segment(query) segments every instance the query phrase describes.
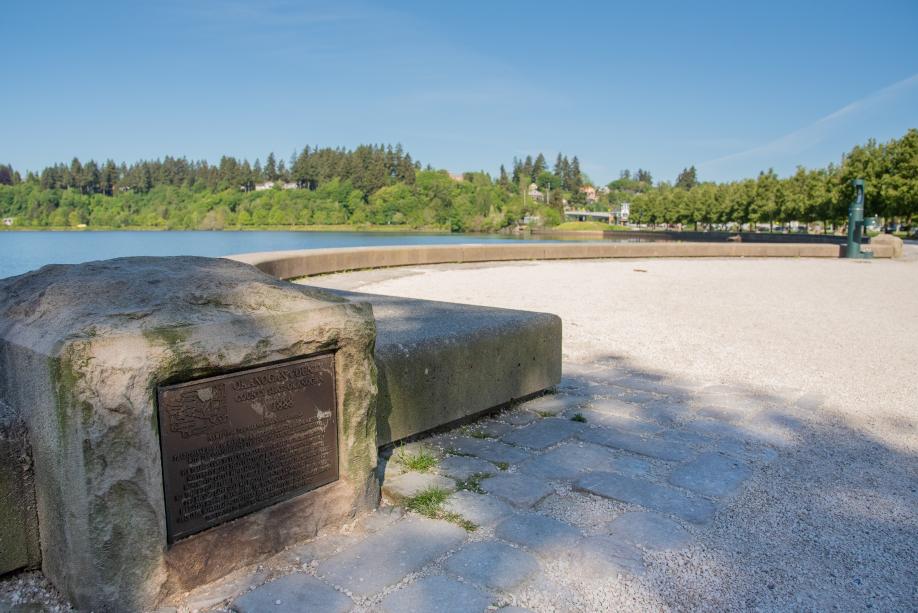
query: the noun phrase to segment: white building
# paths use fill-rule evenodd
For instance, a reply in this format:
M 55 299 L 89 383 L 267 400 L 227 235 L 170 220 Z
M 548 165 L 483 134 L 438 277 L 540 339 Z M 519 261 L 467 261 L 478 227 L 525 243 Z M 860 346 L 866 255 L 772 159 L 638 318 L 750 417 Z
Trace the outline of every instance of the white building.
M 538 188 L 537 183 L 531 183 L 529 187 L 527 192 L 528 196 L 534 200 L 544 201 L 544 195 Z
M 286 182 L 282 183 L 271 181 L 266 181 L 268 182 L 260 183 L 255 185 L 255 191 L 263 191 L 267 190 L 274 189 L 276 186 L 286 190 L 298 188 L 296 182 Z
M 2 222 L 4 226 L 10 226 L 14 225 L 14 218 L 3 218 Z

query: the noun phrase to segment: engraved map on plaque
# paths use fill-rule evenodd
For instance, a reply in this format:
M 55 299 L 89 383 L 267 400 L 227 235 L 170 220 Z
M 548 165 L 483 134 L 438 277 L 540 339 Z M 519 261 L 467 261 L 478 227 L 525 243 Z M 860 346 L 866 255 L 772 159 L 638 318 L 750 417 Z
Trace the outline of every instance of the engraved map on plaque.
M 297 359 L 229 374 L 158 387 L 158 415 L 162 456 L 168 540 L 170 544 L 184 537 L 337 480 L 338 466 L 334 355 L 327 354 Z

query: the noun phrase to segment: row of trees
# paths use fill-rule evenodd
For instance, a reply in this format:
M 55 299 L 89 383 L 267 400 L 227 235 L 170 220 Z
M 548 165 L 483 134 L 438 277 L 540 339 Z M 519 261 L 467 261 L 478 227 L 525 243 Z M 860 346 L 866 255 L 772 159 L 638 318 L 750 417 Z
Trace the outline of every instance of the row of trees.
M 610 184 L 610 202 L 631 201 L 631 220 L 642 223 L 691 224 L 697 226 L 731 223 L 772 225 L 794 221 L 808 223 L 820 222 L 825 227 L 841 223 L 846 219 L 848 207 L 854 196 L 852 181 L 859 178 L 865 180 L 865 214 L 908 223 L 918 214 L 918 130 L 911 129 L 902 138 L 879 144 L 872 140 L 865 145 L 855 147 L 843 157 L 841 164 L 819 169 L 806 169 L 800 166 L 791 177 L 780 178 L 771 170 L 760 173 L 757 178 L 725 183 L 698 182 L 694 166 L 684 170 L 674 184 L 664 183 L 650 189 L 644 184 L 631 192 L 632 185 Z
M 144 160 L 131 165 L 117 164 L 110 159 L 100 164 L 93 159 L 84 164 L 76 157 L 68 164 L 57 164 L 46 168 L 37 176 L 29 172 L 25 181 L 39 183 L 43 189 L 74 190 L 86 195 L 99 194 L 112 196 L 117 192 L 128 191 L 145 193 L 158 186 L 182 187 L 198 191 L 216 192 L 230 189 L 253 190 L 256 184 L 268 181 L 294 182 L 300 187 L 314 190 L 321 184 L 336 178 L 349 181 L 367 194 L 396 182 L 413 183 L 415 174 L 420 167 L 400 146 L 362 145 L 351 151 L 340 148 L 306 148 L 290 157 L 289 165 L 270 152 L 264 164 L 257 158 L 253 164 L 230 156 L 223 156 L 218 165 L 167 156 L 161 160 Z M 0 166 L 0 184 L 13 184 L 23 180 L 12 168 Z
M 263 164 L 224 156 L 217 165 L 170 157 L 128 165 L 114 161 L 58 164 L 24 176 L 8 165 L 0 165 L 0 217 L 13 218 L 18 226 L 156 227 L 177 229 L 332 224 L 372 224 L 465 231 L 494 231 L 518 222 L 528 215 L 538 215 L 547 226 L 561 222 L 564 205 L 584 206 L 583 186 L 591 184 L 576 158 L 559 155 L 550 169 L 543 154 L 514 160 L 511 174 L 502 166 L 497 179 L 483 172 L 467 173 L 458 181 L 445 172 L 424 168 L 399 146 L 367 145 L 352 150 L 307 147 L 284 162 L 271 153 Z M 918 213 L 918 130 L 911 129 L 900 139 L 854 147 L 838 165 L 809 170 L 800 167 L 792 177 L 780 178 L 771 170 L 760 173 L 758 178 L 719 184 L 699 181 L 694 167 L 685 168 L 674 183 L 654 183 L 649 170 L 623 171 L 593 208 L 608 209 L 630 202 L 632 222 L 655 224 L 693 224 L 823 222 L 828 226 L 843 221 L 853 195 L 850 183 L 855 178 L 866 179 L 866 214 L 909 221 Z M 526 196 L 531 182 L 550 195 L 549 202 L 535 202 Z M 275 180 L 278 188 L 255 192 L 255 184 Z M 300 189 L 280 188 L 290 182 Z

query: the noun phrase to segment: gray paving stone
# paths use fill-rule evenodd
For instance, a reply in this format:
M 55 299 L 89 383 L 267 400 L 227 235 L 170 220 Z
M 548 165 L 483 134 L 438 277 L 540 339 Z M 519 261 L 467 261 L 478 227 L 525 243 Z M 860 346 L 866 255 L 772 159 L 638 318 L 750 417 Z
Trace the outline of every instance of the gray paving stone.
M 704 404 L 700 406 L 696 405 L 695 412 L 699 417 L 708 418 L 731 422 L 738 422 L 748 418 L 756 414 L 758 410 L 745 404 L 722 405 L 710 404 Z
M 642 402 L 636 416 L 646 419 L 652 420 L 665 425 L 670 425 L 693 414 L 690 407 L 685 403 L 675 399 L 666 398 Z
M 408 574 L 416 571 L 460 544 L 466 539 L 466 531 L 452 523 L 413 516 L 400 521 L 333 556 L 318 566 L 317 574 L 331 583 L 342 587 L 359 596 L 367 596 L 381 591 L 385 588 L 396 583 Z
M 533 613 L 531 609 L 515 606 L 508 606 L 498 610 L 498 613 Z
M 246 593 L 235 600 L 232 605 L 233 609 L 239 613 L 260 613 L 267 611 L 282 613 L 298 613 L 304 611 L 320 611 L 332 613 L 344 613 L 354 608 L 354 601 L 316 578 L 301 572 L 297 572 L 280 578 Z
M 625 512 L 607 525 L 607 529 L 610 536 L 643 549 L 656 552 L 681 550 L 691 542 L 691 536 L 683 527 L 673 520 L 663 515 L 653 512 Z
M 423 578 L 386 596 L 381 604 L 382 610 L 391 613 L 482 613 L 491 603 L 491 597 L 473 587 L 443 576 L 436 575 Z
M 648 435 L 660 432 L 662 429 L 660 425 L 646 421 L 593 409 L 585 409 L 580 412 L 586 420 L 588 424 L 602 426 L 622 432 L 626 432 L 641 435 Z
M 512 429 L 511 424 L 509 424 L 493 420 L 476 424 L 472 427 L 482 434 L 492 438 L 499 438 Z
M 513 513 L 513 509 L 504 501 L 495 497 L 467 491 L 459 491 L 449 497 L 444 505 L 446 511 L 456 513 L 468 520 L 480 526 L 493 526 L 505 517 Z
M 617 398 L 597 398 L 592 400 L 587 408 L 597 411 L 600 411 L 612 415 L 618 415 L 624 417 L 634 417 L 637 413 L 639 409 L 639 405 L 635 403 L 630 402 Z
M 575 443 L 564 444 L 541 455 L 532 458 L 520 464 L 519 471 L 542 479 L 563 481 L 572 480 L 587 472 L 594 471 L 609 471 L 632 475 L 647 474 L 651 464 L 638 458 L 622 457 L 607 447 L 585 443 Z
M 535 513 L 525 513 L 507 517 L 495 527 L 495 536 L 512 543 L 523 546 L 544 558 L 551 558 L 563 555 L 573 549 L 581 539 L 581 534 L 574 527 L 552 518 Z
M 583 377 L 592 381 L 603 383 L 611 383 L 631 374 L 628 371 L 614 366 L 607 366 L 603 367 L 598 365 L 591 371 L 584 372 Z
M 645 573 L 645 569 L 641 552 L 631 544 L 610 536 L 602 535 L 584 538 L 577 546 L 570 550 L 569 557 L 578 577 L 587 578 L 607 579 L 622 574 L 641 576 Z
M 713 445 L 716 442 L 711 438 L 700 433 L 683 430 L 666 430 L 658 435 L 660 439 L 667 441 L 686 445 L 707 446 Z
M 503 462 L 510 464 L 515 464 L 529 458 L 531 454 L 523 449 L 492 440 L 463 437 L 450 442 L 450 449 L 458 454 L 471 455 L 496 463 Z
M 547 413 L 552 415 L 556 415 L 566 410 L 576 408 L 586 403 L 588 399 L 578 395 L 556 394 L 552 395 L 546 395 L 527 402 L 520 405 L 520 408 L 539 414 Z
M 539 564 L 531 554 L 499 542 L 485 541 L 468 544 L 461 550 L 447 559 L 444 565 L 447 572 L 477 585 L 506 592 L 523 582 L 539 569 Z
M 539 418 L 536 414 L 526 411 L 513 411 L 502 416 L 501 419 L 508 423 L 516 426 L 525 425 L 531 423 Z
M 430 473 L 409 472 L 387 479 L 382 486 L 383 495 L 395 501 L 400 501 L 413 496 L 427 489 L 435 488 L 453 492 L 455 488 L 455 482 L 445 477 Z
M 510 432 L 503 437 L 502 441 L 515 445 L 539 450 L 552 446 L 570 437 L 578 430 L 584 427 L 580 424 L 564 419 L 547 418 L 528 426 Z
M 684 388 L 666 384 L 649 377 L 638 375 L 629 375 L 612 381 L 615 385 L 629 389 L 676 397 L 685 397 L 691 393 Z
M 735 492 L 751 474 L 749 467 L 741 460 L 716 452 L 702 453 L 694 460 L 676 468 L 670 476 L 669 481 L 674 485 L 697 492 L 703 495 L 715 497 L 722 497 Z
M 440 461 L 436 471 L 453 479 L 467 479 L 471 476 L 477 474 L 493 474 L 497 473 L 499 469 L 492 463 L 479 458 L 466 456 L 450 456 Z
M 405 509 L 399 506 L 387 505 L 382 505 L 373 512 L 363 517 L 360 522 L 360 527 L 369 532 L 376 532 L 386 527 L 402 518 L 405 514 Z
M 646 508 L 677 516 L 694 523 L 701 524 L 707 523 L 713 518 L 715 506 L 707 500 L 691 498 L 677 490 L 645 480 L 609 473 L 594 472 L 581 477 L 575 484 L 575 489 L 604 497 L 642 506 Z
M 531 476 L 518 473 L 502 473 L 481 481 L 481 488 L 488 493 L 498 497 L 518 508 L 527 508 L 534 505 L 554 491 L 552 487 L 541 480 Z
M 337 533 L 333 533 L 318 537 L 311 541 L 291 547 L 284 552 L 283 557 L 291 563 L 296 565 L 309 564 L 310 562 L 327 558 L 355 542 L 355 537 L 349 534 L 345 535 Z
M 685 461 L 691 458 L 695 453 L 688 446 L 659 438 L 643 438 L 635 434 L 625 433 L 605 428 L 600 427 L 583 430 L 577 433 L 577 437 L 583 441 L 620 449 L 634 453 L 669 461 Z

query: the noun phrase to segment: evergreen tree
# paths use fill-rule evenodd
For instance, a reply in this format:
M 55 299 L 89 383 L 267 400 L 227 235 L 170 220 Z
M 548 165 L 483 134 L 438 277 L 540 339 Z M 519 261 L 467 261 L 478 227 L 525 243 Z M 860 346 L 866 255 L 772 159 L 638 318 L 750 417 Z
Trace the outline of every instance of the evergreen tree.
M 687 190 L 690 190 L 698 184 L 696 170 L 693 164 L 688 168 L 684 168 L 677 178 L 675 183 L 675 187 Z
M 507 172 L 505 166 L 501 164 L 498 184 L 505 189 L 509 188 L 510 180 Z
M 277 181 L 279 177 L 279 173 L 275 156 L 273 152 L 270 152 L 266 160 L 264 171 L 265 178 L 269 181 Z M 280 163 L 284 163 L 282 159 Z
M 536 182 L 541 173 L 547 169 L 547 166 L 545 158 L 543 154 L 539 153 L 533 164 L 531 174 L 531 178 L 533 182 Z

